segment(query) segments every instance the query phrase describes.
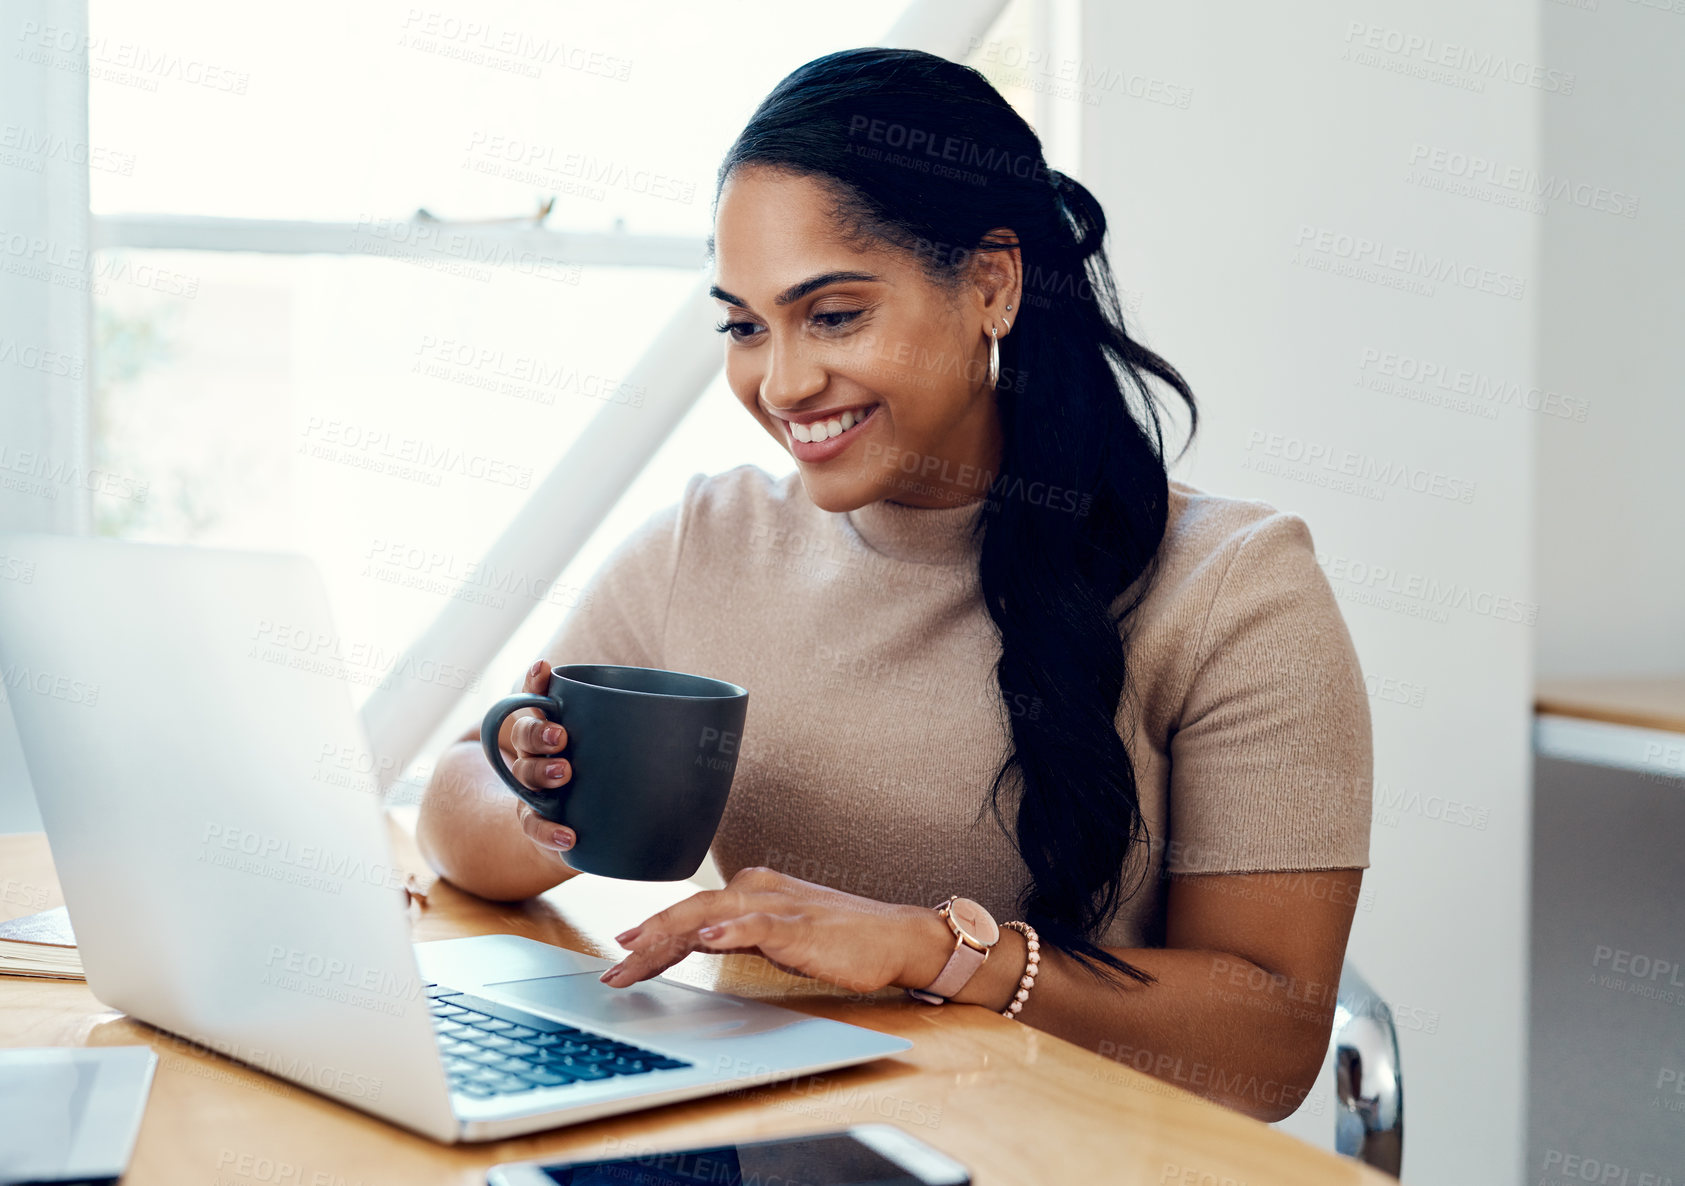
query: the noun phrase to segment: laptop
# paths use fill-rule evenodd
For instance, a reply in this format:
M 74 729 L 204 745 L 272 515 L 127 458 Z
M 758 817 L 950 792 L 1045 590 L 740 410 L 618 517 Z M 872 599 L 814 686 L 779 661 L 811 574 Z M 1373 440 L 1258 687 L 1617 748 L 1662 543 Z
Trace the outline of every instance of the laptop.
M 349 686 L 392 678 L 393 656 L 333 628 L 323 582 L 302 556 L 37 534 L 0 534 L 0 552 L 19 579 L 0 579 L 0 684 L 14 717 L 91 990 L 100 1001 L 151 1025 L 442 1142 L 491 1140 L 873 1060 L 911 1048 L 902 1038 L 659 977 L 619 990 L 596 979 L 613 962 L 505 933 L 411 944 L 402 874 L 394 865 L 378 786 L 345 773 L 375 766 Z

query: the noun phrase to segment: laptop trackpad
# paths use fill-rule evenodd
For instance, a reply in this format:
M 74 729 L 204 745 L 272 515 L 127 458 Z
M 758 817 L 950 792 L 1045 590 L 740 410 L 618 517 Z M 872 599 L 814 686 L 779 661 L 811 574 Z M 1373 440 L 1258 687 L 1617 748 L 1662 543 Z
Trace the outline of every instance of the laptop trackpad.
M 742 1019 L 743 1003 L 726 997 L 655 980 L 644 981 L 630 987 L 617 989 L 602 985 L 595 971 L 487 984 L 483 988 L 495 990 L 498 996 L 543 1012 L 551 1011 L 568 1016 L 620 1027 L 632 1026 L 649 1029 L 705 1029 L 716 1023 L 737 1023 Z

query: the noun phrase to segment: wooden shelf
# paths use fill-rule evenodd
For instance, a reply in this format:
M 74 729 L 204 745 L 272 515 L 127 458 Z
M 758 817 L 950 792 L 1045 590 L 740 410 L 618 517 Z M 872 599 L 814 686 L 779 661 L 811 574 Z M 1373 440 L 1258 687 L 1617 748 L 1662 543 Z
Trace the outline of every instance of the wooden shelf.
M 1555 678 L 1538 680 L 1535 693 L 1535 711 L 1631 726 L 1685 733 L 1685 675 L 1660 677 L 1583 678 Z

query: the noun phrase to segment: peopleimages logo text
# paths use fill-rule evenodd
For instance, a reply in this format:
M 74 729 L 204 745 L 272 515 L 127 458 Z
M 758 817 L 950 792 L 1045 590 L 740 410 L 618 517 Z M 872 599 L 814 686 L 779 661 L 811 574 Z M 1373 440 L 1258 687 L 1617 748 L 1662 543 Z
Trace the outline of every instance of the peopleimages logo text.
M 1390 244 L 1374 237 L 1301 223 L 1295 238 L 1295 247 L 1317 258 L 1337 260 L 1415 279 L 1454 284 L 1459 287 L 1511 299 L 1522 299 L 1526 286 L 1525 279 L 1506 272 L 1400 244 Z
M 1247 451 L 1309 467 L 1318 467 L 1383 488 L 1398 487 L 1456 502 L 1473 503 L 1477 483 L 1432 469 L 1384 460 L 1371 455 L 1278 433 L 1253 430 L 1248 434 Z

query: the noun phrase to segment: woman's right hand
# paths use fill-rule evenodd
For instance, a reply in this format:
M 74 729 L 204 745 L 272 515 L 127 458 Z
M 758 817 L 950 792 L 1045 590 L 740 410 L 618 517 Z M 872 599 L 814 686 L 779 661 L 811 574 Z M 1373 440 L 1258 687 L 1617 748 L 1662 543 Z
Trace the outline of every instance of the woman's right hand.
M 558 754 L 568 743 L 567 729 L 534 710 L 523 710 L 506 719 L 499 745 L 515 754 L 515 760 L 508 763 L 511 774 L 529 790 L 551 790 L 565 786 L 571 778 L 571 764 Z M 520 827 L 532 843 L 548 853 L 559 856 L 572 847 L 578 838 L 571 829 L 543 818 L 518 797 L 512 797 Z M 523 691 L 543 695 L 549 691 L 550 664 L 542 658 L 528 670 Z

